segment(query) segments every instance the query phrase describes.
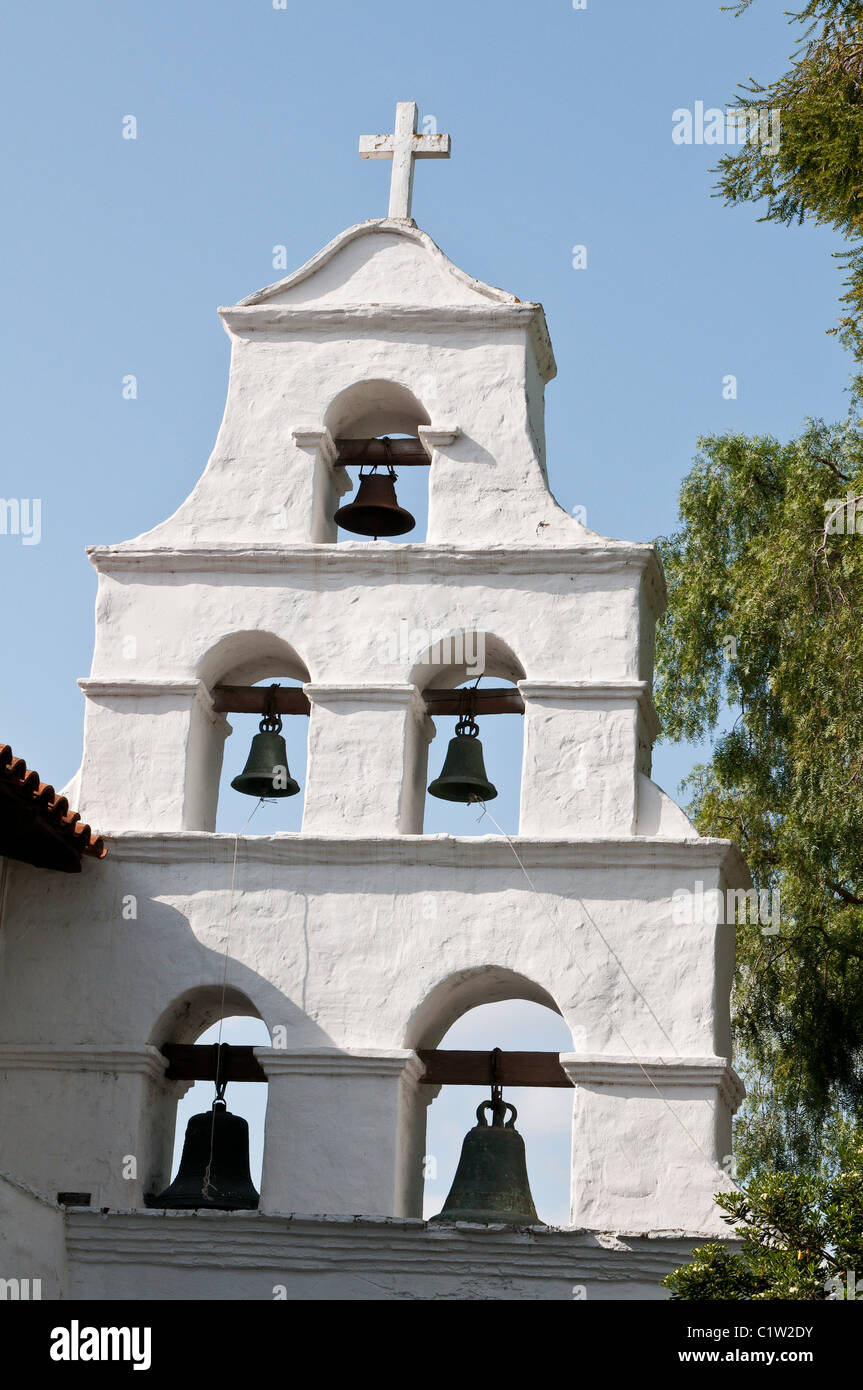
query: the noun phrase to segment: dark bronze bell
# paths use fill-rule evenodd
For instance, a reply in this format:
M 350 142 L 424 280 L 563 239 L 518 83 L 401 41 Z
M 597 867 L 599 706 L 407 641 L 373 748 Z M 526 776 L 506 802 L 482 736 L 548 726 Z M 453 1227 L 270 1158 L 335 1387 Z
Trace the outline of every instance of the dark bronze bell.
M 249 1157 L 249 1130 L 246 1120 L 227 1111 L 222 1085 L 210 1111 L 192 1116 L 188 1122 L 178 1174 L 171 1185 L 158 1196 L 147 1199 L 147 1206 L 174 1209 L 253 1210 L 258 1208 L 260 1197 L 251 1180 Z
M 416 521 L 412 514 L 398 504 L 395 488 L 397 475 L 390 465 L 385 475 L 376 471 L 366 474 L 360 473 L 358 489 L 354 500 L 339 509 L 333 518 L 341 528 L 354 534 L 375 538 L 399 536 L 408 533 L 416 527 Z
M 269 711 L 261 720 L 258 733 L 253 738 L 249 755 L 242 773 L 232 780 L 231 785 L 238 792 L 258 798 L 285 798 L 298 794 L 300 790 L 299 784 L 291 777 L 288 767 L 285 741 L 281 734 L 282 724 L 281 717 L 274 711 L 271 697 Z M 271 692 L 279 688 L 274 686 Z
M 441 774 L 428 788 L 430 794 L 440 799 L 468 804 L 478 802 L 487 802 L 497 797 L 497 790 L 488 780 L 484 764 L 483 749 L 479 737 L 479 727 L 470 715 L 460 719 L 456 727 L 455 736 L 451 739 Z
M 453 1184 L 441 1213 L 431 1219 L 436 1223 L 472 1222 L 478 1224 L 502 1224 L 510 1226 L 545 1225 L 538 1219 L 529 1183 L 523 1137 L 514 1129 L 517 1112 L 514 1106 L 502 1101 L 499 1088 L 493 1088 L 492 1101 L 485 1101 L 477 1109 L 477 1125 L 466 1135 Z M 484 1111 L 491 1109 L 492 1125 L 487 1124 Z M 506 1111 L 511 1111 L 511 1118 L 505 1122 Z

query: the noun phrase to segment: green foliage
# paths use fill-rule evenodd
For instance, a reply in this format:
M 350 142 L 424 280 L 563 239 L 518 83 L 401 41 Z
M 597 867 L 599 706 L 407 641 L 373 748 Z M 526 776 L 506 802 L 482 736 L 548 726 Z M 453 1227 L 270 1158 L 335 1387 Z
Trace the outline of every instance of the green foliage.
M 802 9 L 787 12 L 791 20 L 802 21 L 833 21 L 852 20 L 863 16 L 863 0 L 808 0 Z M 738 15 L 749 9 L 756 0 L 737 0 L 733 4 L 723 7 Z
M 817 1300 L 854 1298 L 856 1289 L 846 1277 L 859 1271 L 863 1283 L 863 1135 L 857 1133 L 850 1142 L 843 1171 L 823 1170 L 817 1174 L 766 1173 L 754 1179 L 746 1193 L 725 1193 L 716 1198 L 735 1237 L 742 1242 L 739 1255 L 732 1252 L 720 1242 L 712 1242 L 693 1251 L 692 1263 L 677 1269 L 663 1281 L 675 1300 Z
M 759 1173 L 774 1170 L 792 1171 L 799 1170 L 811 1171 L 812 1164 L 819 1160 L 824 1172 L 839 1173 L 854 1162 L 854 1149 L 858 1134 L 852 1116 L 837 1102 L 823 1113 L 821 1105 L 814 1117 L 804 1098 L 786 1087 L 778 1094 L 768 1071 L 749 1067 L 744 1058 L 737 1068 L 745 1073 L 747 1097 L 735 1124 L 734 1148 L 736 1176 L 744 1183 Z
M 692 773 L 690 812 L 701 832 L 731 838 L 741 846 L 757 887 L 782 905 L 778 936 L 740 923 L 734 1001 L 736 1034 L 749 1092 L 735 1138 L 738 1172 L 749 1191 L 718 1198 L 743 1247 L 739 1256 L 717 1241 L 703 1247 L 666 1281 L 675 1299 L 825 1298 L 825 1278 L 863 1269 L 861 1189 L 863 1102 L 863 433 L 858 377 L 847 420 L 837 426 L 809 420 L 801 437 L 784 445 L 769 437 L 724 436 L 704 439 L 680 494 L 681 529 L 659 544 L 668 578 L 670 611 L 658 631 L 657 703 L 668 738 L 716 738 L 711 762 Z M 863 0 L 809 0 L 789 16 L 803 30 L 788 72 L 768 86 L 753 79 L 739 89 L 735 105 L 781 112 L 781 140 L 747 143 L 719 164 L 717 190 L 729 204 L 766 202 L 763 220 L 786 224 L 813 221 L 838 231 L 847 245 L 838 255 L 847 270 L 840 333 L 859 360 L 863 360 Z M 741 15 L 755 0 L 737 0 L 729 8 Z
M 711 764 L 696 768 L 687 784 L 694 800 L 689 809 L 701 833 L 730 838 L 740 844 L 758 889 L 780 896 L 780 931 L 771 937 L 757 924 L 740 927 L 734 1003 L 737 1042 L 756 1081 L 744 1112 L 753 1129 L 745 1142 L 747 1164 L 795 1167 L 818 1160 L 826 1131 L 843 1113 L 863 1119 L 863 592 L 863 534 L 839 534 L 824 524 L 840 498 L 844 509 L 830 524 L 848 523 L 845 498 L 857 498 L 863 532 L 863 428 L 854 402 L 847 421 L 835 427 L 811 420 L 800 438 L 784 445 L 769 437 L 722 436 L 704 439 L 680 495 L 681 530 L 659 543 L 669 588 L 669 612 L 658 628 L 656 699 L 667 737 L 693 739 L 716 733 L 727 701 L 738 715 L 731 729 L 717 739 Z
M 781 138 L 777 146 L 753 140 L 719 162 L 717 190 L 729 204 L 766 200 L 767 210 L 762 219 L 780 223 L 803 222 L 806 218 L 835 229 L 850 243 L 848 249 L 835 254 L 847 271 L 842 301 L 848 308 L 839 325 L 845 344 L 863 359 L 863 143 L 863 0 L 813 0 L 790 15 L 792 22 L 807 26 L 790 70 L 769 86 L 752 79 L 739 87 L 735 104 L 781 111 Z M 741 0 L 731 8 L 739 15 L 748 9 L 753 0 Z
M 720 1301 L 751 1299 L 762 1286 L 743 1258 L 732 1253 L 718 1241 L 709 1243 L 694 1250 L 691 1264 L 677 1268 L 662 1283 L 672 1290 L 671 1299 L 676 1300 L 701 1301 L 705 1300 Z

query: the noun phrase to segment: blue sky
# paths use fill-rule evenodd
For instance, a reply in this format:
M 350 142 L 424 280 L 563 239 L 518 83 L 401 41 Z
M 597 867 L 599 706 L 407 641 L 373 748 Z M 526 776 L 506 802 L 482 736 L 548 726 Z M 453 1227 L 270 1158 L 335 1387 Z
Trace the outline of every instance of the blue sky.
M 38 546 L 0 535 L 7 676 L 0 694 L 0 736 L 59 788 L 79 763 L 84 700 L 75 684 L 91 663 L 95 579 L 83 546 L 133 537 L 171 513 L 197 480 L 214 441 L 224 403 L 229 347 L 214 310 L 283 275 L 273 268 L 273 246 L 285 245 L 289 269 L 302 263 L 344 227 L 387 211 L 389 165 L 359 160 L 358 136 L 392 128 L 396 100 L 413 100 L 453 137 L 453 159 L 418 166 L 413 215 L 459 266 L 545 307 L 560 372 L 547 394 L 550 481 L 562 506 L 584 506 L 593 530 L 630 539 L 651 539 L 675 526 L 677 492 L 700 434 L 734 429 L 790 436 L 808 415 L 835 417 L 843 411 L 848 362 L 831 336 L 841 280 L 826 231 L 759 226 L 753 209 L 728 210 L 712 195 L 710 169 L 723 149 L 672 142 L 672 112 L 699 102 L 722 108 L 749 74 L 768 80 L 782 70 L 795 41 L 783 15 L 787 0 L 761 0 L 737 20 L 711 0 L 589 0 L 583 11 L 562 0 L 528 6 L 508 0 L 441 0 L 431 8 L 378 4 L 203 0 L 49 2 L 7 10 L 2 26 L 6 61 L 0 103 L 4 156 L 1 496 L 41 501 L 42 537 Z M 500 721 L 486 736 L 490 775 L 502 788 L 495 815 L 512 831 L 517 801 L 517 732 Z M 671 792 L 694 758 L 692 750 L 658 750 L 655 778 Z M 231 776 L 244 759 L 247 727 L 239 720 Z M 256 818 L 252 829 L 290 828 L 295 808 L 278 821 Z M 723 377 L 737 376 L 738 400 L 723 400 Z M 123 400 L 123 377 L 137 377 L 137 400 Z M 587 247 L 587 270 L 571 267 L 575 245 Z M 121 138 L 127 115 L 137 118 L 137 140 Z
M 590 0 L 583 12 L 560 0 L 530 8 L 507 0 L 438 3 L 431 12 L 341 1 L 275 10 L 271 0 L 64 4 L 49 2 L 6 12 L 2 120 L 5 135 L 4 308 L 0 497 L 42 500 L 42 543 L 0 535 L 10 675 L 1 696 L 2 736 L 58 786 L 69 779 L 79 762 L 84 700 L 74 682 L 90 668 L 95 580 L 83 546 L 125 540 L 165 518 L 191 490 L 212 447 L 224 404 L 229 345 L 214 310 L 275 279 L 272 247 L 284 244 L 290 267 L 301 264 L 346 225 L 386 212 L 389 165 L 359 160 L 358 134 L 391 129 L 397 99 L 414 99 L 453 136 L 453 158 L 418 166 L 414 215 L 458 265 L 481 278 L 545 305 L 560 372 L 548 391 L 549 473 L 561 504 L 586 507 L 588 524 L 603 534 L 647 540 L 675 525 L 677 492 L 699 434 L 733 428 L 789 436 L 807 414 L 833 416 L 842 411 L 848 362 L 827 330 L 834 321 L 840 280 L 826 231 L 758 225 L 753 209 L 728 210 L 710 192 L 717 147 L 673 144 L 672 111 L 699 101 L 722 107 L 749 72 L 768 79 L 780 70 L 793 43 L 780 0 L 759 0 L 742 20 L 721 12 L 713 0 Z M 660 753 L 658 764 L 670 791 L 684 763 Z M 739 399 L 723 400 L 722 381 L 729 372 L 738 377 Z M 588 269 L 572 270 L 572 246 L 588 247 Z M 122 399 L 125 375 L 137 376 L 137 400 Z M 127 114 L 137 117 L 138 139 L 121 138 Z

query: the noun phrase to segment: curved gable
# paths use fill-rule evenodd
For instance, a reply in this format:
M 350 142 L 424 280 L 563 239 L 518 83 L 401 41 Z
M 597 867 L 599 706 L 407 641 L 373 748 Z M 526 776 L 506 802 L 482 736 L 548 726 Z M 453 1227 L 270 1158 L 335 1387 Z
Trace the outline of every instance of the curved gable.
M 241 306 L 270 305 L 329 307 L 368 304 L 416 306 L 482 306 L 518 303 L 515 297 L 472 278 L 455 266 L 426 234 L 412 224 L 386 219 L 357 225 L 344 232 L 307 263 L 286 278 L 239 301 Z

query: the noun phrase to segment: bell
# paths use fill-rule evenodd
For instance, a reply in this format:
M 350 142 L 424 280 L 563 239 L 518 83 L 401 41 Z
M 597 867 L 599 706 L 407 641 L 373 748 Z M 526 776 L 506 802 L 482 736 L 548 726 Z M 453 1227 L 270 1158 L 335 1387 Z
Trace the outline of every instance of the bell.
M 524 1141 L 514 1127 L 518 1111 L 500 1098 L 499 1088 L 494 1088 L 491 1101 L 485 1101 L 477 1109 L 477 1125 L 466 1135 L 453 1184 L 441 1213 L 431 1219 L 436 1223 L 453 1223 L 463 1221 L 479 1224 L 503 1224 L 511 1226 L 545 1225 L 538 1219 L 528 1180 Z M 484 1111 L 491 1109 L 492 1125 L 487 1124 Z M 511 1111 L 511 1118 L 505 1122 L 506 1111 Z
M 172 1184 L 158 1196 L 147 1198 L 147 1206 L 176 1209 L 257 1210 L 260 1198 L 251 1180 L 249 1158 L 249 1129 L 245 1119 L 229 1112 L 220 1092 L 209 1111 L 192 1116 L 188 1123 L 179 1170 Z
M 396 474 L 391 465 L 385 475 L 375 471 L 365 475 L 360 473 L 358 489 L 354 500 L 339 509 L 333 518 L 341 528 L 355 534 L 374 538 L 400 536 L 413 530 L 416 525 L 415 518 L 405 509 L 399 506 L 395 490 Z
M 274 712 L 273 692 L 279 687 L 273 685 L 267 713 L 261 720 L 258 733 L 253 738 L 249 755 L 242 773 L 230 781 L 232 788 L 241 793 L 259 798 L 285 798 L 298 794 L 300 790 L 299 784 L 289 775 L 285 739 L 281 736 L 282 722 L 280 716 Z
M 461 718 L 456 727 L 455 736 L 451 739 L 441 774 L 428 788 L 429 794 L 447 801 L 464 803 L 487 802 L 497 797 L 497 790 L 487 777 L 478 726 L 471 716 Z

